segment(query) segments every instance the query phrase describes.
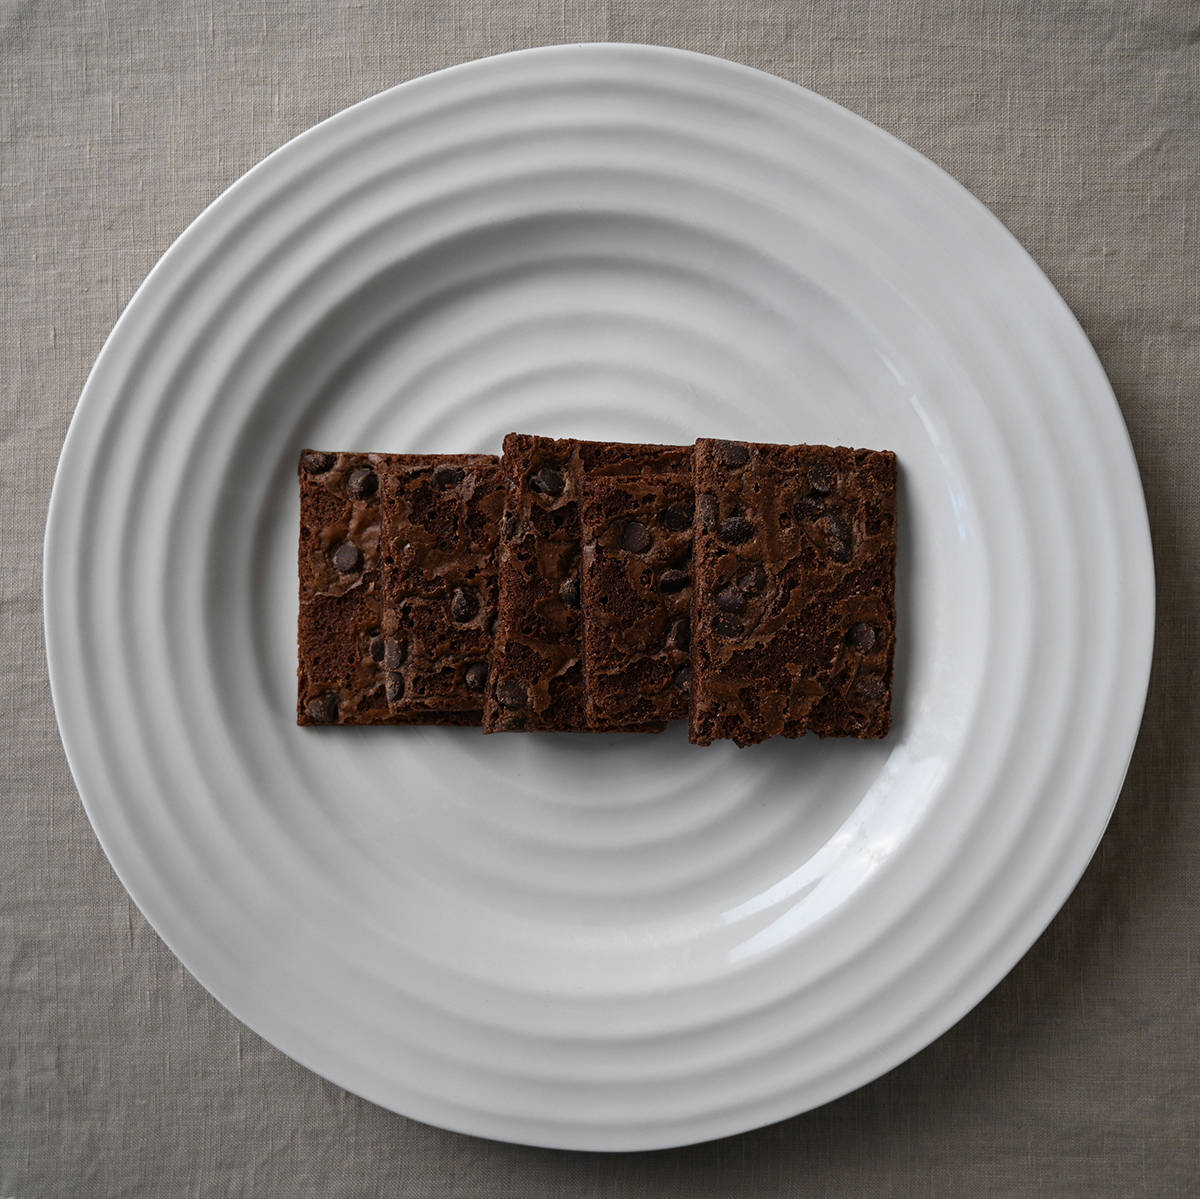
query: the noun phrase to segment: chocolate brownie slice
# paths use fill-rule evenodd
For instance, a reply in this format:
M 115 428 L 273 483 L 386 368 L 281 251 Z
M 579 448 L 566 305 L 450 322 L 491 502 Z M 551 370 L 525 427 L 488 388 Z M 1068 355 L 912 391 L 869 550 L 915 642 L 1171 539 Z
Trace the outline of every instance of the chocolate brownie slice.
M 895 622 L 896 460 L 893 453 L 818 446 L 785 446 L 702 440 L 696 443 L 695 476 L 697 522 L 694 533 L 691 740 L 702 745 L 724 737 L 744 746 L 778 735 L 796 737 L 810 731 L 822 736 L 883 737 L 889 730 Z
M 513 433 L 505 437 L 502 464 L 508 482 L 498 561 L 498 618 L 484 721 L 484 732 L 520 730 L 575 731 L 615 731 L 624 725 L 595 727 L 587 721 L 584 685 L 580 566 L 581 547 L 580 496 L 584 475 L 650 475 L 690 471 L 691 448 L 556 439 Z M 660 721 L 640 731 L 661 731 Z
M 380 548 L 380 482 L 396 460 L 394 455 L 337 453 L 305 450 L 299 459 L 300 497 L 298 656 L 298 724 L 479 724 L 482 712 L 416 713 L 399 716 L 391 711 L 386 698 Z
M 421 711 L 480 712 L 485 692 L 496 607 L 496 549 L 506 489 L 498 458 L 490 455 L 399 456 L 381 478 L 384 663 L 386 692 L 391 710 L 398 715 Z
M 582 510 L 584 667 L 587 717 L 589 724 L 634 724 L 686 718 L 688 709 L 693 489 L 690 473 L 638 478 L 584 477 Z

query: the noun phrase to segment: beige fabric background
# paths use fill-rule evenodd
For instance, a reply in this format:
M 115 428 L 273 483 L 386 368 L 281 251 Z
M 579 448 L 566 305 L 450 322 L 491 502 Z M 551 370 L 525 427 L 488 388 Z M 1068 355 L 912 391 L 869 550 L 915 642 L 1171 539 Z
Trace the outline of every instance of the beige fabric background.
M 1167 1196 L 1200 1194 L 1200 737 L 1198 731 L 1200 256 L 1200 6 L 1187 0 L 828 0 L 493 0 L 405 2 L 258 0 L 187 4 L 0 2 L 0 430 L 7 466 L 0 474 L 0 714 L 3 739 L 0 840 L 0 1196 L 615 1196 L 701 1199 L 740 1196 Z M 513 47 L 592 39 L 662 42 L 728 56 L 808 85 L 896 133 L 954 174 L 1001 217 L 1050 274 L 1089 332 L 1117 390 L 1144 473 L 1160 578 L 1158 649 L 1145 726 L 1116 818 L 1085 879 L 1056 922 L 1009 978 L 952 1032 L 888 1077 L 826 1108 L 756 1133 L 688 1150 L 618 1157 L 556 1153 L 482 1142 L 424 1127 L 359 1101 L 293 1064 L 234 1021 L 181 969 L 127 900 L 90 833 L 63 760 L 45 680 L 40 620 L 40 552 L 45 508 L 59 446 L 89 365 L 135 286 L 178 233 L 213 197 L 274 146 L 351 102 L 433 68 Z

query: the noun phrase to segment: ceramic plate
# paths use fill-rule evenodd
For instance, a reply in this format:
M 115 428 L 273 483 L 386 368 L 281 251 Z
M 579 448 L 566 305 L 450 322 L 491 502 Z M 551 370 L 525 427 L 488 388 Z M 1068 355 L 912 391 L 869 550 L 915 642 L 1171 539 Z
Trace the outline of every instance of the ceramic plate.
M 633 1150 L 707 1139 L 797 1114 L 876 1077 L 938 1036 L 995 985 L 1044 928 L 1079 878 L 1107 822 L 1127 765 L 1143 705 L 1152 636 L 1152 572 L 1145 509 L 1127 434 L 1101 367 L 1061 298 L 999 222 L 942 171 L 877 128 L 802 88 L 724 61 L 649 46 L 560 46 L 482 60 L 411 82 L 342 112 L 271 155 L 205 211 L 160 261 L 117 324 L 88 381 L 60 458 L 45 545 L 46 631 L 55 704 L 74 776 L 99 839 L 136 903 L 191 972 L 249 1027 L 326 1078 L 409 1117 L 478 1135 L 562 1147 Z M 500 735 L 449 729 L 298 729 L 294 722 L 298 448 L 495 452 L 512 431 L 683 443 L 699 435 L 893 448 L 902 466 L 895 732 L 883 743 L 782 741 L 748 749 L 689 747 L 682 726 L 659 737 Z

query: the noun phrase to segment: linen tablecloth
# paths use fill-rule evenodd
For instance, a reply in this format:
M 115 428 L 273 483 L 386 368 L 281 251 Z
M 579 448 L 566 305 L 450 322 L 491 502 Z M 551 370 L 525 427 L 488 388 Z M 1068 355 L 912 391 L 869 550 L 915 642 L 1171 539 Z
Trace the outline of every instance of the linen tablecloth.
M 1200 733 L 1197 617 L 1200 612 L 1200 6 L 1180 0 L 848 0 L 819 4 L 806 0 L 495 0 L 491 3 L 260 0 L 181 4 L 0 2 L 0 373 L 6 469 L 0 473 L 0 707 L 4 731 L 0 828 L 0 1196 L 513 1196 L 616 1196 L 695 1199 L 747 1196 L 1195 1196 L 1200 1150 Z M 57 452 L 87 371 L 122 307 L 160 254 L 208 202 L 271 149 L 347 104 L 434 68 L 522 46 L 589 39 L 662 43 L 722 55 L 805 84 L 892 131 L 946 168 L 995 211 L 1049 274 L 1088 331 L 1113 382 L 1143 471 L 1159 571 L 1158 640 L 1145 724 L 1115 819 L 1083 882 L 1049 930 L 997 991 L 932 1047 L 874 1084 L 825 1108 L 755 1133 L 685 1150 L 622 1156 L 559 1153 L 484 1142 L 418 1125 L 361 1101 L 294 1064 L 237 1023 L 175 961 L 128 900 L 92 836 L 65 765 L 46 684 L 40 614 L 40 549 Z

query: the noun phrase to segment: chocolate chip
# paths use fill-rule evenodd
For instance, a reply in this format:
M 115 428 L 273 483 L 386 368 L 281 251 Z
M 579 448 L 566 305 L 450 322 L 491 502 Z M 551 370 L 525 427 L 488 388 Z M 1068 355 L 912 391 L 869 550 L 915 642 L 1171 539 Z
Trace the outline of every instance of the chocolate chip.
M 383 661 L 385 654 L 385 638 L 377 631 L 371 635 L 369 645 L 370 656 L 377 662 Z
M 846 643 L 852 648 L 864 653 L 871 651 L 875 646 L 878 634 L 876 628 L 871 624 L 860 622 L 853 625 L 846 635 Z
M 580 587 L 578 578 L 570 578 L 563 581 L 559 588 L 559 599 L 565 605 L 572 608 L 579 608 L 581 603 L 580 596 Z
M 716 496 L 711 493 L 700 493 L 696 498 L 696 511 L 701 529 L 705 531 L 712 531 L 716 526 L 719 516 L 719 506 Z
M 690 643 L 690 620 L 688 616 L 683 616 L 672 625 L 668 635 L 668 645 L 674 648 L 687 649 Z
M 527 695 L 524 687 L 517 679 L 508 678 L 500 681 L 496 689 L 496 698 L 501 705 L 508 708 L 523 708 L 527 702 Z
M 736 469 L 744 465 L 749 459 L 751 453 L 745 445 L 730 441 L 717 441 L 714 446 L 714 452 L 719 462 L 727 469 Z
M 718 535 L 720 539 L 728 544 L 739 545 L 749 541 L 754 535 L 755 530 L 753 524 L 743 516 L 731 516 L 722 521 L 718 529 Z
M 691 676 L 689 667 L 684 666 L 677 671 L 673 680 L 675 686 L 682 690 L 688 690 L 690 686 L 690 680 Z
M 654 540 L 645 525 L 637 521 L 633 521 L 626 525 L 621 536 L 621 544 L 624 549 L 634 553 L 643 553 L 651 547 Z
M 716 594 L 715 599 L 717 606 L 727 613 L 740 614 L 745 611 L 746 603 L 745 598 L 740 590 L 731 583 Z
M 452 595 L 450 605 L 450 612 L 453 619 L 458 622 L 464 622 L 473 618 L 479 611 L 479 599 L 475 592 L 468 588 L 456 587 Z
M 688 573 L 682 570 L 672 568 L 663 571 L 659 579 L 659 590 L 665 594 L 675 594 L 682 590 L 689 585 L 690 579 Z
M 483 692 L 486 686 L 488 675 L 488 665 L 483 662 L 475 662 L 468 665 L 464 672 L 464 682 L 468 690 L 477 693 Z
M 334 465 L 335 455 L 331 453 L 312 451 L 304 451 L 301 460 L 301 465 L 304 471 L 309 474 L 319 474 L 327 472 Z
M 366 499 L 374 495 L 378 488 L 378 479 L 375 471 L 368 468 L 356 468 L 347 476 L 347 492 L 353 499 Z
M 813 496 L 807 496 L 799 499 L 794 507 L 797 517 L 811 521 L 818 519 L 823 513 L 825 505 L 824 501 L 821 497 Z
M 443 466 L 436 469 L 433 475 L 433 482 L 438 486 L 446 487 L 456 485 L 462 481 L 465 473 L 459 467 Z
M 743 630 L 742 623 L 735 614 L 720 613 L 713 619 L 713 628 L 716 633 L 724 637 L 735 637 L 741 634 Z
M 681 532 L 691 528 L 694 520 L 694 502 L 680 501 L 666 508 L 661 517 L 664 526 L 671 532 Z
M 546 466 L 537 471 L 529 480 L 529 486 L 532 491 L 552 497 L 560 496 L 563 492 L 565 487 L 565 481 L 563 473 L 554 467 Z
M 399 674 L 392 674 L 388 676 L 385 687 L 386 700 L 391 704 L 397 703 L 403 698 L 405 691 L 405 682 L 403 676 Z
M 383 660 L 386 671 L 396 671 L 405 662 L 407 645 L 393 637 L 385 637 L 383 641 Z
M 756 565 L 738 581 L 739 590 L 748 595 L 757 595 L 764 587 L 766 583 L 766 574 L 761 566 Z
M 810 467 L 806 473 L 806 477 L 810 490 L 817 495 L 826 495 L 831 493 L 834 489 L 836 477 L 832 469 L 827 464 L 819 463 Z
M 840 563 L 848 562 L 851 557 L 851 531 L 845 518 L 839 511 L 827 512 L 824 518 L 828 537 L 827 545 L 829 554 L 832 559 Z
M 348 541 L 341 541 L 334 550 L 331 559 L 333 565 L 340 573 L 352 573 L 361 569 L 362 563 L 362 554 L 358 547 Z
M 309 720 L 315 723 L 337 723 L 339 715 L 339 707 L 338 696 L 333 693 L 326 693 L 325 695 L 311 699 L 306 704 L 305 710 Z

